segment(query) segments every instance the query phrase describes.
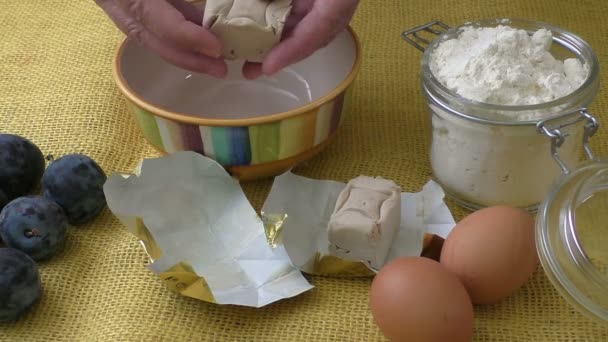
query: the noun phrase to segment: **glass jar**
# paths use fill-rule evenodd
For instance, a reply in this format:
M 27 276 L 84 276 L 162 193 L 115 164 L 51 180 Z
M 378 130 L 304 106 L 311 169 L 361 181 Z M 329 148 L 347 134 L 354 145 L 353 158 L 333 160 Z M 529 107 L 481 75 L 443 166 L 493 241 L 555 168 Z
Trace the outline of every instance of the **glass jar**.
M 608 159 L 594 158 L 588 143 L 599 128 L 599 121 L 585 109 L 594 100 L 599 88 L 599 67 L 597 58 L 589 45 L 573 34 L 543 23 L 513 20 L 508 24 L 531 31 L 546 27 L 554 33 L 554 56 L 565 57 L 564 52 L 569 53 L 589 64 L 590 72 L 588 79 L 577 91 L 562 99 L 539 105 L 514 107 L 496 106 L 468 101 L 447 90 L 431 75 L 428 61 L 430 51 L 437 46 L 438 41 L 431 43 L 425 51 L 422 84 L 431 113 L 430 126 L 433 130 L 430 155 L 434 176 L 454 199 L 471 209 L 502 203 L 538 210 L 536 217 L 536 246 L 543 270 L 557 291 L 578 311 L 604 325 L 608 325 L 608 236 Z M 543 118 L 521 122 L 504 119 L 519 113 L 540 113 Z M 437 23 L 430 23 L 403 33 L 405 35 L 425 29 Z M 493 20 L 469 25 L 495 25 L 504 21 Z M 455 33 L 451 30 L 438 39 L 450 39 Z M 587 160 L 581 162 L 581 151 L 585 152 Z M 446 161 L 450 156 L 456 161 Z
M 570 120 L 581 110 L 590 105 L 596 96 L 599 86 L 599 67 L 596 55 L 589 45 L 576 35 L 545 23 L 524 20 L 495 19 L 471 23 L 439 33 L 428 24 L 404 33 L 404 38 L 413 32 L 428 31 L 441 35 L 430 43 L 426 49 L 416 46 L 423 51 L 421 83 L 430 111 L 428 116 L 431 135 L 429 158 L 434 180 L 442 186 L 447 195 L 466 208 L 473 209 L 502 204 L 524 208 L 533 211 L 546 196 L 551 186 L 562 175 L 559 167 L 548 152 L 551 143 L 547 137 L 537 133 L 537 124 L 541 119 Z M 589 75 L 583 85 L 568 96 L 542 104 L 514 106 L 488 104 L 469 100 L 448 89 L 436 79 L 431 71 L 430 62 L 431 56 L 441 42 L 457 37 L 460 28 L 465 26 L 494 27 L 500 24 L 526 30 L 531 34 L 542 28 L 549 30 L 553 33 L 553 43 L 550 51 L 557 59 L 576 58 L 589 67 Z M 569 165 L 576 165 L 580 158 L 584 121 L 563 128 L 563 134 L 573 137 L 567 140 L 560 149 L 561 159 Z

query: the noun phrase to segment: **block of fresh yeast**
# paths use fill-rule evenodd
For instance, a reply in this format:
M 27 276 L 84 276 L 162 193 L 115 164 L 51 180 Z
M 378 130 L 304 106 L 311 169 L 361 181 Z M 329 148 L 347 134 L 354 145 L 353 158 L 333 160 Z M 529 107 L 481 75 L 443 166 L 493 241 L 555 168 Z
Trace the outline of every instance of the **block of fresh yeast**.
M 203 26 L 211 30 L 222 41 L 224 57 L 231 60 L 246 60 L 254 62 L 261 62 L 265 56 L 274 46 L 280 42 L 286 20 L 292 9 L 292 0 L 206 0 L 203 19 Z
M 360 176 L 350 181 L 339 195 L 328 225 L 329 253 L 342 259 L 365 262 L 373 268 L 378 269 L 383 265 L 396 234 L 399 229 L 401 220 L 401 188 L 393 181 L 377 177 Z

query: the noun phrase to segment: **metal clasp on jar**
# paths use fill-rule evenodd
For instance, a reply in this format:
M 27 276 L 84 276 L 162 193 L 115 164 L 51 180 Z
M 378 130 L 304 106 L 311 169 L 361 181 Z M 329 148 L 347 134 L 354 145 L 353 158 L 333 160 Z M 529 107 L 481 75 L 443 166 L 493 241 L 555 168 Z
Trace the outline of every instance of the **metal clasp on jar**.
M 591 160 L 595 159 L 593 154 L 589 145 L 589 139 L 598 131 L 600 124 L 596 117 L 595 117 L 588 112 L 586 108 L 583 108 L 579 110 L 562 115 L 556 118 L 551 118 L 538 122 L 537 127 L 537 131 L 546 135 L 551 139 L 551 153 L 553 158 L 558 164 L 564 174 L 569 174 L 570 170 L 568 166 L 559 156 L 558 150 L 563 144 L 567 136 L 561 131 L 566 127 L 573 125 L 582 121 L 587 121 L 584 127 L 583 143 L 583 147 L 587 157 Z M 550 126 L 550 122 L 579 113 L 578 115 L 573 119 L 555 126 Z
M 415 47 L 423 52 L 431 43 L 431 41 L 419 35 L 419 32 L 425 31 L 433 35 L 438 36 L 451 28 L 448 25 L 438 20 L 422 25 L 403 32 L 401 35 L 402 38 Z M 444 30 L 444 31 L 435 28 L 433 27 L 438 27 Z

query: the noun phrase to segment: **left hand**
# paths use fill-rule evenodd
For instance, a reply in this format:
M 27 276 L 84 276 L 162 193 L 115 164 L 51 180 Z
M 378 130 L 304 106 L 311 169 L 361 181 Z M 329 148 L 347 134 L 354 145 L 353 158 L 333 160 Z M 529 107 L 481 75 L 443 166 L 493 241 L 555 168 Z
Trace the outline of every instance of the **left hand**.
M 227 74 L 227 67 L 224 59 L 220 58 L 222 47 L 220 40 L 212 33 L 201 26 L 202 13 L 196 6 L 184 0 L 95 0 L 121 31 L 168 62 L 182 68 L 193 71 L 208 74 L 222 79 Z
M 263 75 L 272 75 L 284 68 L 308 57 L 321 48 L 326 46 L 341 32 L 348 26 L 355 13 L 359 0 L 293 0 L 293 5 L 291 13 L 286 22 L 281 42 L 270 51 L 262 63 L 246 62 L 243 68 L 243 73 L 246 78 L 253 79 Z

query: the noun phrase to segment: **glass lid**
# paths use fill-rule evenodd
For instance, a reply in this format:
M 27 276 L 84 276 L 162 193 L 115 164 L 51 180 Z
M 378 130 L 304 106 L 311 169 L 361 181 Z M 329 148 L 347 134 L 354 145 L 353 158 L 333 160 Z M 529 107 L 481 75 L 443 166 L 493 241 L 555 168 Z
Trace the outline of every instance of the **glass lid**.
M 558 148 L 567 137 L 561 133 L 562 126 L 549 128 L 545 121 L 538 124 L 538 130 L 551 138 L 552 142 L 551 152 L 564 174 L 554 185 L 539 209 L 536 225 L 536 238 L 539 257 L 545 272 L 550 280 L 561 295 L 581 312 L 603 323 L 608 325 L 608 159 L 595 159 L 588 145 L 589 138 L 598 130 L 599 122 L 586 111 L 582 110 L 576 121 L 585 119 L 584 148 L 589 159 L 573 171 L 559 158 Z

